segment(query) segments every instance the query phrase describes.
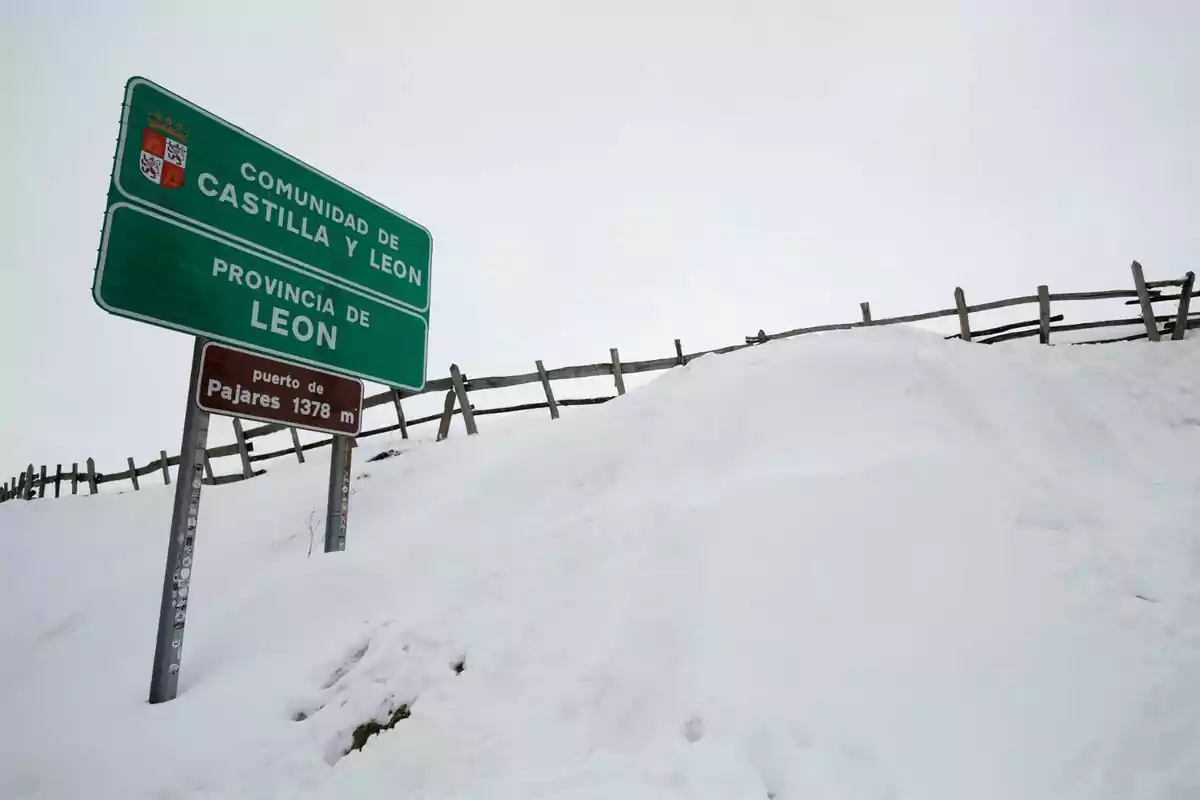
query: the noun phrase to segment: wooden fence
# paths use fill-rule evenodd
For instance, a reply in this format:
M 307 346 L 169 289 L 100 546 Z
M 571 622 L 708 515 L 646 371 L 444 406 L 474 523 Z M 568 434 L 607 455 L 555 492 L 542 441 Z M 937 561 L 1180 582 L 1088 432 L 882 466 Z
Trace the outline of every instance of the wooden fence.
M 737 345 L 686 354 L 677 338 L 673 357 L 623 363 L 616 348 L 611 348 L 607 362 L 546 369 L 539 359 L 533 372 L 507 376 L 467 377 L 453 364 L 448 377 L 429 380 L 421 393 L 388 390 L 364 399 L 364 409 L 387 405 L 395 407 L 396 423 L 360 432 L 358 439 L 397 431 L 407 440 L 410 427 L 438 421 L 437 441 L 448 437 L 453 416 L 462 415 L 468 435 L 477 434 L 476 416 L 545 409 L 556 420 L 562 407 L 601 404 L 625 393 L 625 375 L 671 369 L 704 354 L 723 354 L 771 341 L 810 333 L 853 329 L 869 326 L 911 323 L 947 317 L 958 318 L 959 333 L 946 337 L 987 344 L 1037 336 L 1042 344 L 1051 344 L 1052 334 L 1136 325 L 1143 329 L 1137 334 L 1070 344 L 1096 344 L 1143 339 L 1154 341 L 1183 339 L 1187 330 L 1200 326 L 1200 315 L 1190 312 L 1190 298 L 1198 296 L 1192 271 L 1179 279 L 1145 281 L 1140 263 L 1132 263 L 1133 288 L 1090 292 L 1052 293 L 1042 284 L 1035 294 L 969 306 L 961 288 L 954 289 L 954 307 L 906 316 L 872 319 L 869 303 L 861 303 L 861 321 L 815 326 L 768 334 L 761 330 Z M 236 442 L 206 450 L 204 483 L 211 485 L 244 480 L 266 472 L 254 464 L 291 455 L 303 463 L 306 452 L 332 444 L 332 437 L 302 445 L 296 429 L 279 424 L 267 424 L 247 429 L 235 418 L 233 424 Z M 84 472 L 75 462 L 67 472 L 60 463 L 51 474 L 43 464 L 35 473 L 33 464 L 0 486 L 0 500 L 60 497 L 67 483 L 73 496 L 83 483 L 89 494 L 97 494 L 99 484 L 128 480 L 137 491 L 142 477 L 159 474 L 166 485 L 171 482 L 170 466 L 177 466 L 180 458 L 163 452 L 140 467 L 131 456 L 122 472 L 97 472 L 93 458 L 86 459 Z M 1052 303 L 1091 300 L 1124 300 L 1126 305 L 1137 306 L 1137 316 L 1099 321 L 1063 324 L 1064 315 L 1051 313 Z M 478 410 L 471 404 L 470 395 L 484 390 L 514 387 L 540 382 L 546 401 Z M 609 375 L 614 381 L 616 395 L 568 399 L 555 397 L 552 382 Z M 970 314 L 1025 305 L 1037 306 L 1038 317 L 985 329 L 971 329 Z M 406 420 L 401 401 L 408 396 L 446 392 L 441 413 Z M 292 446 L 268 452 L 256 453 L 254 439 L 289 430 Z M 214 475 L 211 459 L 238 456 L 240 469 L 232 474 Z M 1155 315 L 1155 304 L 1177 303 L 1173 314 Z

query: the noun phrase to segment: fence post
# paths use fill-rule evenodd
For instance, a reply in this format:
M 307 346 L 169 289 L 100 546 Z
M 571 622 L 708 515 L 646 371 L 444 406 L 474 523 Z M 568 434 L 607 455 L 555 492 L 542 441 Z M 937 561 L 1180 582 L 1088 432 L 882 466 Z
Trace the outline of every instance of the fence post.
M 4 484 L 0 485 L 0 502 L 8 501 L 9 497 L 9 483 L 6 481 Z
M 17 499 L 24 500 L 26 495 L 26 474 L 23 470 L 20 474 L 18 479 L 14 481 L 16 489 L 16 495 Z
M 45 490 L 47 479 L 47 469 L 46 465 L 41 465 L 40 470 L 40 478 L 38 486 L 38 498 L 43 499 L 45 495 Z
M 457 364 L 452 364 L 450 368 L 452 384 L 460 406 L 468 435 L 476 435 L 478 431 L 470 405 L 464 380 Z
M 25 486 L 25 497 L 22 499 L 29 500 L 34 499 L 34 485 L 35 475 L 32 463 L 27 466 L 27 476 Z
M 1051 319 L 1049 294 L 1047 285 L 1039 285 L 1037 291 L 1039 307 L 1039 339 L 1041 344 L 1046 345 L 1050 344 L 1050 317 Z
M 1151 301 L 1146 287 L 1142 265 L 1138 261 L 1134 260 L 1131 267 L 1142 315 L 1148 338 L 1152 341 L 1160 341 L 1160 336 Z
M 76 495 L 78 491 L 79 473 L 78 466 L 78 462 L 73 462 L 72 467 L 71 479 L 72 485 L 71 491 L 72 495 Z
M 444 406 L 442 415 L 439 422 L 439 429 L 436 437 L 436 441 L 442 441 L 448 437 L 456 398 L 456 394 L 453 388 L 448 390 L 444 400 Z
M 553 393 L 550 381 L 542 360 L 536 360 L 536 366 L 539 376 L 547 401 L 552 419 L 558 419 L 560 418 L 557 402 Z
M 969 313 L 967 303 L 966 305 L 964 290 L 960 287 L 956 287 L 954 293 L 955 302 L 960 325 L 960 338 L 966 342 L 971 342 L 971 333 L 969 323 Z
M 134 460 L 132 457 L 128 457 L 127 460 L 131 480 L 135 491 L 140 491 L 139 481 Z
M 62 476 L 62 465 L 60 462 L 56 467 L 56 471 L 54 483 L 55 488 L 54 491 L 54 496 L 56 500 L 60 497 Z
M 240 418 L 234 417 L 232 421 L 235 434 L 238 453 L 240 457 L 242 465 L 243 478 L 247 479 L 253 476 L 248 450 L 244 433 Z
M 294 450 L 298 459 L 299 463 L 305 463 L 305 458 L 302 446 L 300 442 L 297 429 L 294 427 L 290 427 L 289 430 L 291 437 Z
M 1195 282 L 1195 273 L 1189 270 L 1186 274 L 1183 286 L 1180 289 L 1180 298 L 1174 328 L 1171 339 L 1176 341 L 1185 339 L 1190 305 L 1190 298 Z
M 618 348 L 610 348 L 610 354 L 612 365 L 612 371 L 618 395 L 624 395 L 626 392 L 621 366 Z
M 871 312 L 869 302 L 860 302 L 860 306 L 863 324 L 868 326 L 872 324 Z
M 678 366 L 685 366 L 688 362 L 687 358 L 684 355 L 680 338 L 674 340 L 676 356 L 676 362 Z
M 164 450 L 160 450 L 160 460 L 161 468 L 165 485 L 170 485 L 171 481 L 170 477 L 167 452 Z
M 87 479 L 90 495 L 95 495 L 98 491 L 98 485 L 96 476 L 94 459 L 90 457 L 86 460 L 87 474 Z
M 409 436 L 406 419 L 401 404 L 401 392 L 397 389 L 392 389 L 392 397 L 398 420 L 399 428 L 403 439 L 407 440 Z

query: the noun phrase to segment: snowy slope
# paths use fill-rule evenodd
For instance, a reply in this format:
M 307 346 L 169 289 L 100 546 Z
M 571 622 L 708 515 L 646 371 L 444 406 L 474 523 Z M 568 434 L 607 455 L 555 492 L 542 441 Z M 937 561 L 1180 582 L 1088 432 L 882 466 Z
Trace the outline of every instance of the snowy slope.
M 441 444 L 367 441 L 357 453 L 347 552 L 322 555 L 320 521 L 311 558 L 308 518 L 321 518 L 327 463 L 281 464 L 259 480 L 204 490 L 179 699 L 156 707 L 146 703 L 171 489 L 0 506 L 0 798 L 439 798 L 891 800 L 1180 800 L 1200 795 L 1200 347 L 1195 342 L 1048 348 L 974 346 L 895 328 L 804 337 L 692 362 L 601 408 L 565 410 L 563 420 L 455 436 Z M 412 715 L 343 758 L 354 727 L 408 702 Z M 364 458 L 389 445 L 404 455 L 368 465 Z

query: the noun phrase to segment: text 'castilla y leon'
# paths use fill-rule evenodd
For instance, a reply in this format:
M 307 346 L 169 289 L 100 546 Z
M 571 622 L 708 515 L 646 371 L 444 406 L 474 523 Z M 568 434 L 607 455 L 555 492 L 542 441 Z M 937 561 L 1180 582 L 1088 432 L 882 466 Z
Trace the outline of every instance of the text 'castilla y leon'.
M 327 248 L 332 247 L 328 223 L 363 237 L 371 234 L 371 225 L 365 220 L 291 182 L 275 176 L 249 162 L 243 162 L 239 170 L 239 175 L 255 189 L 250 190 L 219 178 L 211 172 L 202 172 L 197 178 L 197 187 L 203 195 L 217 200 L 296 236 Z M 419 287 L 423 285 L 423 270 L 384 250 L 400 253 L 400 236 L 377 226 L 375 236 L 380 248 L 369 246 L 362 253 L 368 267 Z M 359 239 L 340 230 L 348 258 L 354 259 L 360 243 Z M 287 207 L 285 200 L 295 207 Z

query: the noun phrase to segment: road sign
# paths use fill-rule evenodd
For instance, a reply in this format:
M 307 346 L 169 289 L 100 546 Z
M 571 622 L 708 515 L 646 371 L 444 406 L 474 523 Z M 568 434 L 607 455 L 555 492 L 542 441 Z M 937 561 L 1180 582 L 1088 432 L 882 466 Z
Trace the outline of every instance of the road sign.
M 343 374 L 415 391 L 424 388 L 432 242 L 428 230 L 148 80 L 135 77 L 128 82 L 93 291 L 96 303 L 111 313 L 237 345 Z
M 96 302 L 112 313 L 233 344 L 314 367 L 417 391 L 424 386 L 427 331 L 425 320 L 415 312 L 386 305 L 370 297 L 310 275 L 296 267 L 174 221 L 148 209 L 118 202 L 107 213 L 93 292 Z
M 344 550 L 350 466 L 349 439 L 361 426 L 362 383 L 304 368 L 302 364 L 419 392 L 425 385 L 432 237 L 422 226 L 144 78 L 134 77 L 127 84 L 93 287 L 93 300 L 107 312 L 196 336 L 150 688 L 151 704 L 176 698 L 210 411 L 333 432 L 329 519 L 337 519 L 335 548 Z M 376 160 L 386 153 L 377 136 L 354 130 L 350 142 Z M 212 344 L 207 338 L 249 348 L 252 353 Z
M 303 367 L 215 343 L 209 342 L 204 346 L 196 399 L 198 406 L 205 411 L 268 422 L 279 423 L 326 433 L 354 436 L 360 432 L 364 384 L 360 381 Z
M 334 282 L 362 289 L 385 302 L 395 302 L 422 313 L 429 309 L 429 277 L 432 243 L 427 229 L 148 80 L 138 77 L 128 80 L 112 188 L 122 199 L 141 203 L 171 217 L 302 266 Z M 377 136 L 356 125 L 346 133 L 355 150 L 375 160 L 386 158 L 387 150 Z

